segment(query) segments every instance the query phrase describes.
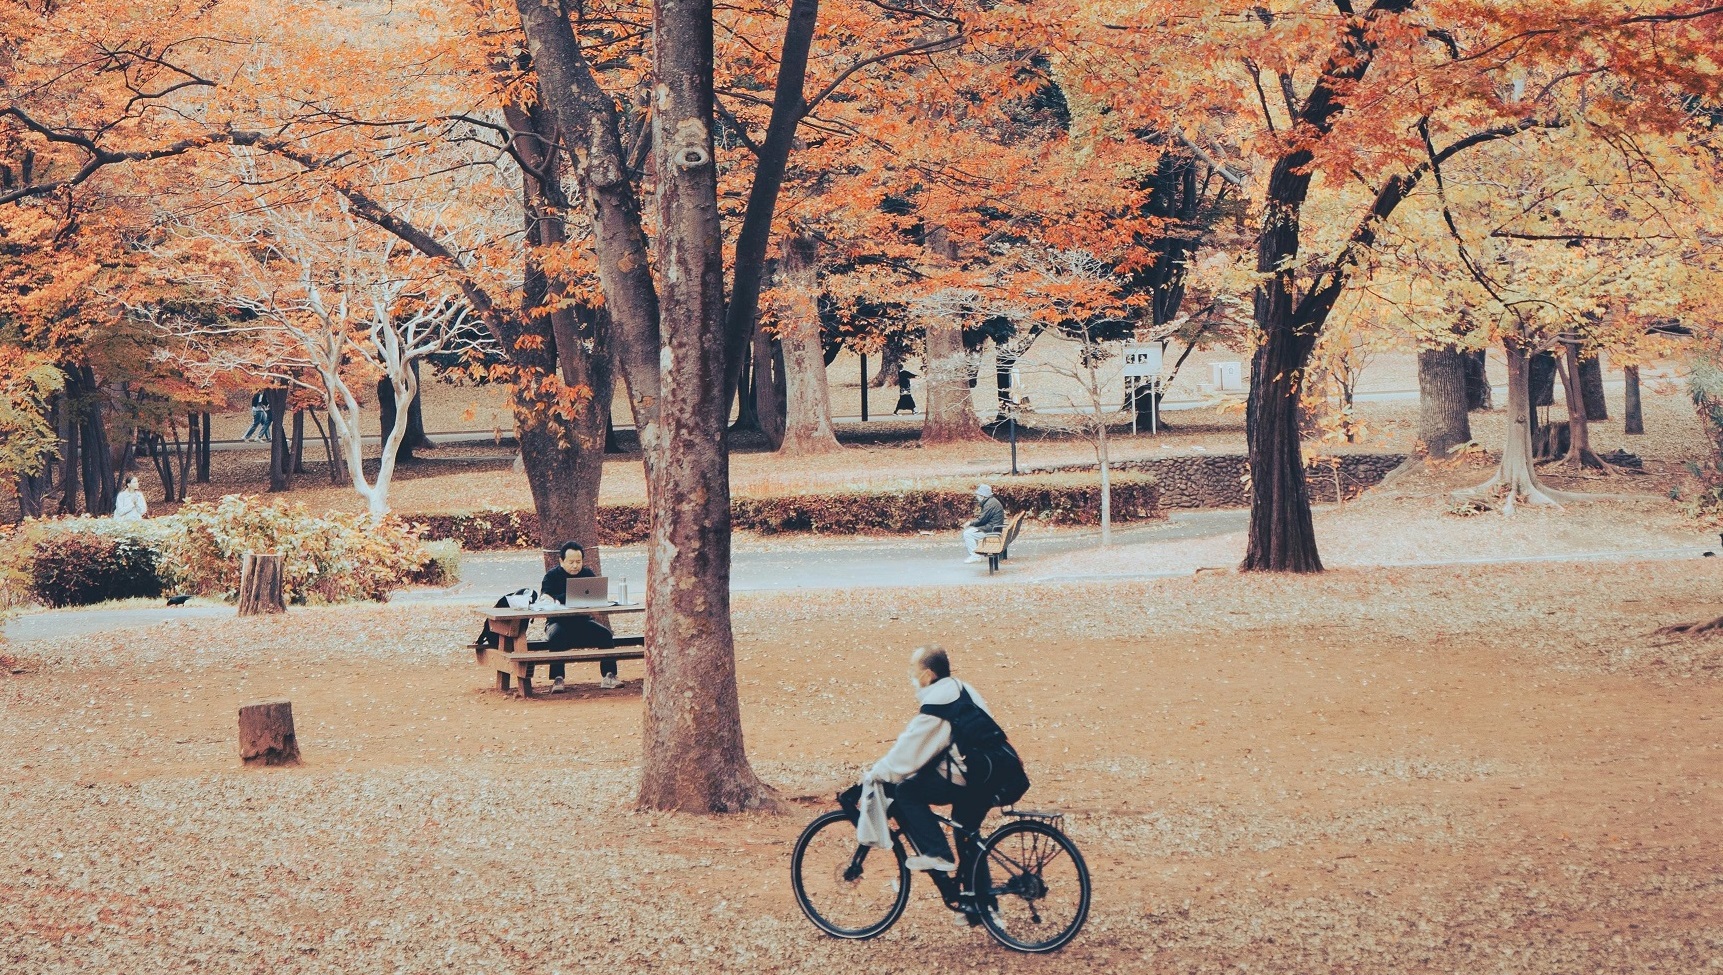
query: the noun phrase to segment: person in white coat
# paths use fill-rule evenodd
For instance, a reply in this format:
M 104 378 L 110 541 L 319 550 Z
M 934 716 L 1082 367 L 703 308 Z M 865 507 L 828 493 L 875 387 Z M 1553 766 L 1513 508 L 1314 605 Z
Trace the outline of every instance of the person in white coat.
M 992 805 L 987 797 L 972 795 L 965 787 L 963 756 L 953 742 L 951 722 L 918 710 L 887 753 L 876 762 L 863 777 L 864 785 L 877 781 L 895 784 L 892 810 L 918 854 L 907 858 L 906 865 L 912 870 L 947 872 L 964 868 L 957 876 L 965 877 L 973 849 L 962 849 L 957 863 L 941 826 L 929 806 L 950 804 L 953 820 L 970 830 L 978 830 Z M 966 689 L 973 704 L 992 714 L 976 689 L 952 677 L 948 653 L 936 645 L 917 648 L 911 655 L 910 678 L 916 689 L 917 706 L 951 704 Z
M 137 476 L 132 476 L 127 479 L 124 489 L 117 494 L 115 510 L 113 516 L 116 521 L 140 521 L 147 517 L 148 511 L 146 499 L 141 491 Z

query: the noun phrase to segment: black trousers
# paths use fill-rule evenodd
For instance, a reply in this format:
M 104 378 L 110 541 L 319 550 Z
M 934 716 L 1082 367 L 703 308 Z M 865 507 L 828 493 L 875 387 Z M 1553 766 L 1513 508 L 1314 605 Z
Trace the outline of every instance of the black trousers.
M 612 631 L 590 617 L 566 617 L 551 620 L 547 627 L 547 649 L 562 650 L 580 648 L 591 648 L 604 649 L 614 646 Z M 604 658 L 599 661 L 600 675 L 614 677 L 618 672 L 617 660 L 613 658 Z M 561 663 L 548 664 L 551 680 L 564 678 L 566 665 Z
M 904 832 L 920 854 L 952 860 L 952 852 L 941 825 L 930 809 L 930 805 L 951 805 L 951 819 L 976 834 L 992 805 L 987 800 L 975 798 L 966 788 L 955 785 L 935 772 L 924 772 L 911 777 L 896 785 L 893 797 L 892 813 L 903 827 Z M 960 837 L 957 861 L 959 879 L 967 884 L 976 849 L 975 843 L 962 841 Z

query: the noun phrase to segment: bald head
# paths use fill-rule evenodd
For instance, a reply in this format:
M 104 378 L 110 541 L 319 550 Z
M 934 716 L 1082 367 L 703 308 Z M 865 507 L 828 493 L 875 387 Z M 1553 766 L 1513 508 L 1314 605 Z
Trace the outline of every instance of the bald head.
M 951 670 L 949 658 L 945 650 L 936 644 L 916 648 L 911 654 L 911 668 L 918 672 L 923 670 L 931 672 L 934 680 L 939 680 L 950 676 Z

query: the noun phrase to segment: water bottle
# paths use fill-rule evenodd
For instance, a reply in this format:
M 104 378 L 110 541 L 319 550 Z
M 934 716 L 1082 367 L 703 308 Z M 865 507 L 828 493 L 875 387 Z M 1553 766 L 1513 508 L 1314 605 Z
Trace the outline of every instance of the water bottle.
M 620 595 L 619 602 L 624 605 L 628 604 L 628 589 L 626 577 L 622 577 L 620 584 Z

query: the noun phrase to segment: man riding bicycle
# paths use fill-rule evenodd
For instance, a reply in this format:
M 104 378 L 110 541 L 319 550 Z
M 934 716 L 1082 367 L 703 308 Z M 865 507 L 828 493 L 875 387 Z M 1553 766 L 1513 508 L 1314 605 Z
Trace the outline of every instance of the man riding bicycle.
M 937 883 L 954 870 L 958 878 L 968 878 L 975 852 L 972 840 L 992 806 L 1014 802 L 1028 787 L 1019 760 L 976 689 L 952 677 L 948 654 L 939 646 L 925 646 L 912 652 L 910 674 L 920 708 L 888 752 L 863 775 L 863 790 L 878 782 L 891 784 L 892 812 L 917 852 L 904 861 L 908 870 L 932 872 Z M 960 839 L 956 863 L 938 818 L 931 812 L 930 805 L 951 805 L 952 819 L 968 833 L 969 840 Z M 977 923 L 974 904 L 960 896 L 971 923 Z

